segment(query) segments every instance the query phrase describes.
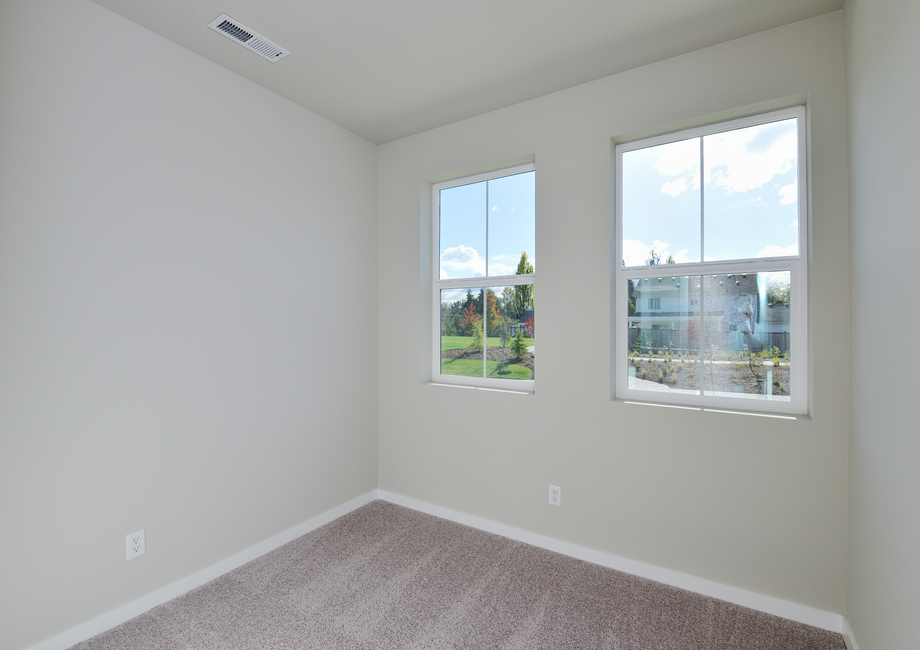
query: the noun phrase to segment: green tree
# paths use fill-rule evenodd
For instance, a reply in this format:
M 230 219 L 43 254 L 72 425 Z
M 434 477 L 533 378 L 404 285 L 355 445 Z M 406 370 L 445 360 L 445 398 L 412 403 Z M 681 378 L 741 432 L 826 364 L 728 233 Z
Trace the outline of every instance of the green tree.
M 645 262 L 645 265 L 661 265 L 661 260 L 660 255 L 653 249 L 651 249 L 648 257 Z
M 511 350 L 513 355 L 518 358 L 523 357 L 523 355 L 527 353 L 527 348 L 523 330 L 519 330 L 511 342 Z
M 524 315 L 526 311 L 534 309 L 534 285 L 519 285 L 512 288 L 510 310 L 512 316 L 515 321 L 519 321 Z M 529 260 L 526 251 L 522 253 L 515 275 L 531 274 L 534 273 L 534 266 Z
M 472 325 L 472 333 L 471 340 L 467 347 L 468 349 L 482 351 L 484 339 L 483 334 L 482 319 L 476 319 Z
M 501 310 L 495 293 L 492 289 L 488 289 L 486 293 L 486 317 L 489 336 L 499 336 L 502 320 Z
M 784 303 L 789 301 L 790 295 L 790 283 L 778 282 L 769 286 L 767 290 L 767 302 L 771 304 L 776 303 Z
M 462 316 L 457 329 L 465 335 L 475 336 L 475 330 L 481 330 L 481 317 L 476 308 L 475 302 L 471 301 L 463 308 Z
M 524 251 L 521 256 L 515 273 L 519 275 L 522 274 L 530 274 L 534 273 L 534 268 L 533 264 L 529 261 L 528 254 Z
M 459 329 L 463 315 L 464 302 L 461 299 L 451 303 L 441 303 L 441 322 L 442 334 L 446 336 L 455 336 L 462 333 Z
M 507 319 L 501 314 L 496 322 L 498 330 L 498 335 L 500 340 L 501 350 L 501 374 L 505 374 L 505 370 L 507 351 L 510 336 Z
M 513 309 L 514 293 L 513 287 L 503 287 L 501 295 L 499 299 L 499 307 L 503 316 L 510 321 L 514 319 Z
M 666 264 L 676 264 L 676 261 L 672 255 L 669 255 L 666 261 Z
M 628 315 L 630 316 L 635 315 L 636 309 L 635 285 L 633 279 L 628 279 Z

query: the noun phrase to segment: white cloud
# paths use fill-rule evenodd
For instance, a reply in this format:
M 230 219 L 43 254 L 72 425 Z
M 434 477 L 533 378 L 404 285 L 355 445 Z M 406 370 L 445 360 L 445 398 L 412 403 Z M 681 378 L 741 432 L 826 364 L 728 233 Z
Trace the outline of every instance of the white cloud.
M 729 192 L 744 192 L 761 187 L 776 176 L 794 168 L 797 156 L 797 140 L 795 128 L 789 123 L 763 125 L 730 131 L 705 137 L 705 181 L 724 188 Z
M 448 304 L 465 299 L 468 289 L 447 289 L 441 290 L 441 294 L 440 299 L 441 303 Z M 478 295 L 478 291 L 473 291 L 474 295 Z
M 495 212 L 499 209 L 497 205 L 492 207 L 492 211 Z
M 640 266 L 644 265 L 649 256 L 651 250 L 655 250 L 664 264 L 669 256 L 673 256 L 677 263 L 684 263 L 694 261 L 687 258 L 688 249 L 681 249 L 675 253 L 671 252 L 669 243 L 658 240 L 653 241 L 651 246 L 647 246 L 638 240 L 623 240 L 623 257 L 626 266 Z
M 471 247 L 462 245 L 455 247 L 448 248 L 440 255 L 440 277 L 479 277 L 485 275 L 485 261 L 480 256 L 477 250 Z
M 729 192 L 744 192 L 762 187 L 776 176 L 794 169 L 797 157 L 797 136 L 793 121 L 786 122 L 761 125 L 705 136 L 705 178 L 707 183 L 722 187 Z M 661 174 L 668 177 L 679 177 L 662 184 L 661 192 L 675 197 L 690 189 L 700 189 L 700 138 L 693 138 L 654 147 L 662 154 L 653 167 Z M 793 183 L 780 189 L 783 204 L 793 203 L 797 197 L 797 185 Z
M 798 225 L 798 220 L 794 220 L 790 225 L 793 227 L 797 227 Z
M 677 253 L 673 255 L 674 258 L 677 263 L 687 263 L 695 260 L 690 260 L 687 256 L 689 249 L 680 249 Z M 664 258 L 667 259 L 667 257 Z
M 512 265 L 504 264 L 500 262 L 496 262 L 494 257 L 493 260 L 489 265 L 489 272 L 491 276 L 508 275 L 513 275 L 516 271 L 518 265 Z
M 512 275 L 516 273 L 520 259 L 520 255 L 512 255 L 501 254 L 491 257 L 488 267 L 489 276 Z M 528 262 L 535 266 L 536 262 L 535 257 L 528 257 Z
M 798 244 L 795 243 L 785 247 L 774 245 L 769 245 L 756 254 L 756 258 L 771 257 L 793 256 L 798 255 Z
M 788 205 L 796 202 L 798 197 L 797 186 L 797 181 L 796 181 L 779 189 L 779 193 L 781 197 L 781 205 Z
M 646 246 L 639 240 L 623 240 L 623 260 L 627 267 L 643 265 L 649 254 L 650 247 Z
M 677 196 L 687 189 L 687 179 L 683 176 L 674 181 L 664 183 L 660 192 L 673 196 Z
M 676 197 L 690 188 L 698 189 L 700 185 L 699 163 L 700 157 L 699 139 L 695 138 L 688 140 L 680 141 L 663 145 L 655 148 L 663 154 L 654 165 L 654 169 L 665 176 L 680 176 L 676 179 L 663 184 L 660 192 Z
M 651 247 L 657 251 L 655 252 L 661 253 L 667 251 L 671 244 L 658 240 L 654 240 Z

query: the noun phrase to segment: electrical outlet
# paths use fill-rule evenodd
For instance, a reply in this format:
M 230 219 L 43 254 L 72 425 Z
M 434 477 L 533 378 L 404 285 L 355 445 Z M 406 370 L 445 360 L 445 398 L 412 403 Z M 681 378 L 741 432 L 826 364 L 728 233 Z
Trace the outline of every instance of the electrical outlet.
M 141 530 L 126 536 L 126 545 L 127 561 L 145 554 L 146 547 L 145 540 L 145 530 Z
M 557 486 L 549 485 L 549 504 L 556 506 L 561 506 L 561 487 Z

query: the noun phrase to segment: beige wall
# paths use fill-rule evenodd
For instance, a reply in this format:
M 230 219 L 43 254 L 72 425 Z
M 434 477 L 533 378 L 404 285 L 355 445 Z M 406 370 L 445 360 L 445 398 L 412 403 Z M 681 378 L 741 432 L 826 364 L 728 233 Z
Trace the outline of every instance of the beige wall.
M 86 0 L 5 0 L 0 9 L 0 649 L 25 648 L 190 574 L 376 487 L 376 192 L 375 146 Z M 126 563 L 124 535 L 144 527 L 147 532 L 148 555 Z
M 389 491 L 581 545 L 840 614 L 845 608 L 849 338 L 846 125 L 842 13 L 836 13 L 681 56 L 379 147 L 379 321 L 379 486 Z M 610 329 L 611 137 L 636 133 L 792 97 L 808 98 L 812 200 L 811 339 L 813 380 L 810 418 L 796 421 L 632 405 L 611 400 Z M 540 338 L 537 389 L 528 396 L 429 385 L 429 244 L 427 237 L 428 183 L 446 175 L 535 155 L 538 199 L 537 247 Z M 547 506 L 547 484 L 563 488 L 563 508 Z
M 920 320 L 920 301 L 910 282 L 916 273 L 916 246 L 920 239 L 920 212 L 916 195 L 920 145 L 920 74 L 917 67 L 920 60 L 920 4 L 913 0 L 848 0 L 846 7 L 847 84 L 849 113 L 851 224 L 852 349 L 849 547 L 847 616 L 861 649 L 915 650 L 918 637 L 916 618 L 920 607 L 920 440 L 913 404 L 916 399 L 920 354 L 912 330 Z

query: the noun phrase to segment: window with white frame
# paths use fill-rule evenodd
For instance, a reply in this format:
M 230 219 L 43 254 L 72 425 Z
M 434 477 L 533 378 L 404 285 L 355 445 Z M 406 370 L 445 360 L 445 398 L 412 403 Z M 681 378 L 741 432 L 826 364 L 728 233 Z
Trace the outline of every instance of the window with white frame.
M 804 107 L 798 107 L 618 145 L 615 150 L 616 189 L 615 193 L 616 267 L 616 394 L 618 398 L 709 407 L 801 414 L 807 411 L 807 259 L 806 164 Z
M 436 184 L 433 188 L 433 381 L 471 386 L 503 387 L 532 392 L 534 383 L 535 333 L 535 172 L 533 163 L 498 171 Z

